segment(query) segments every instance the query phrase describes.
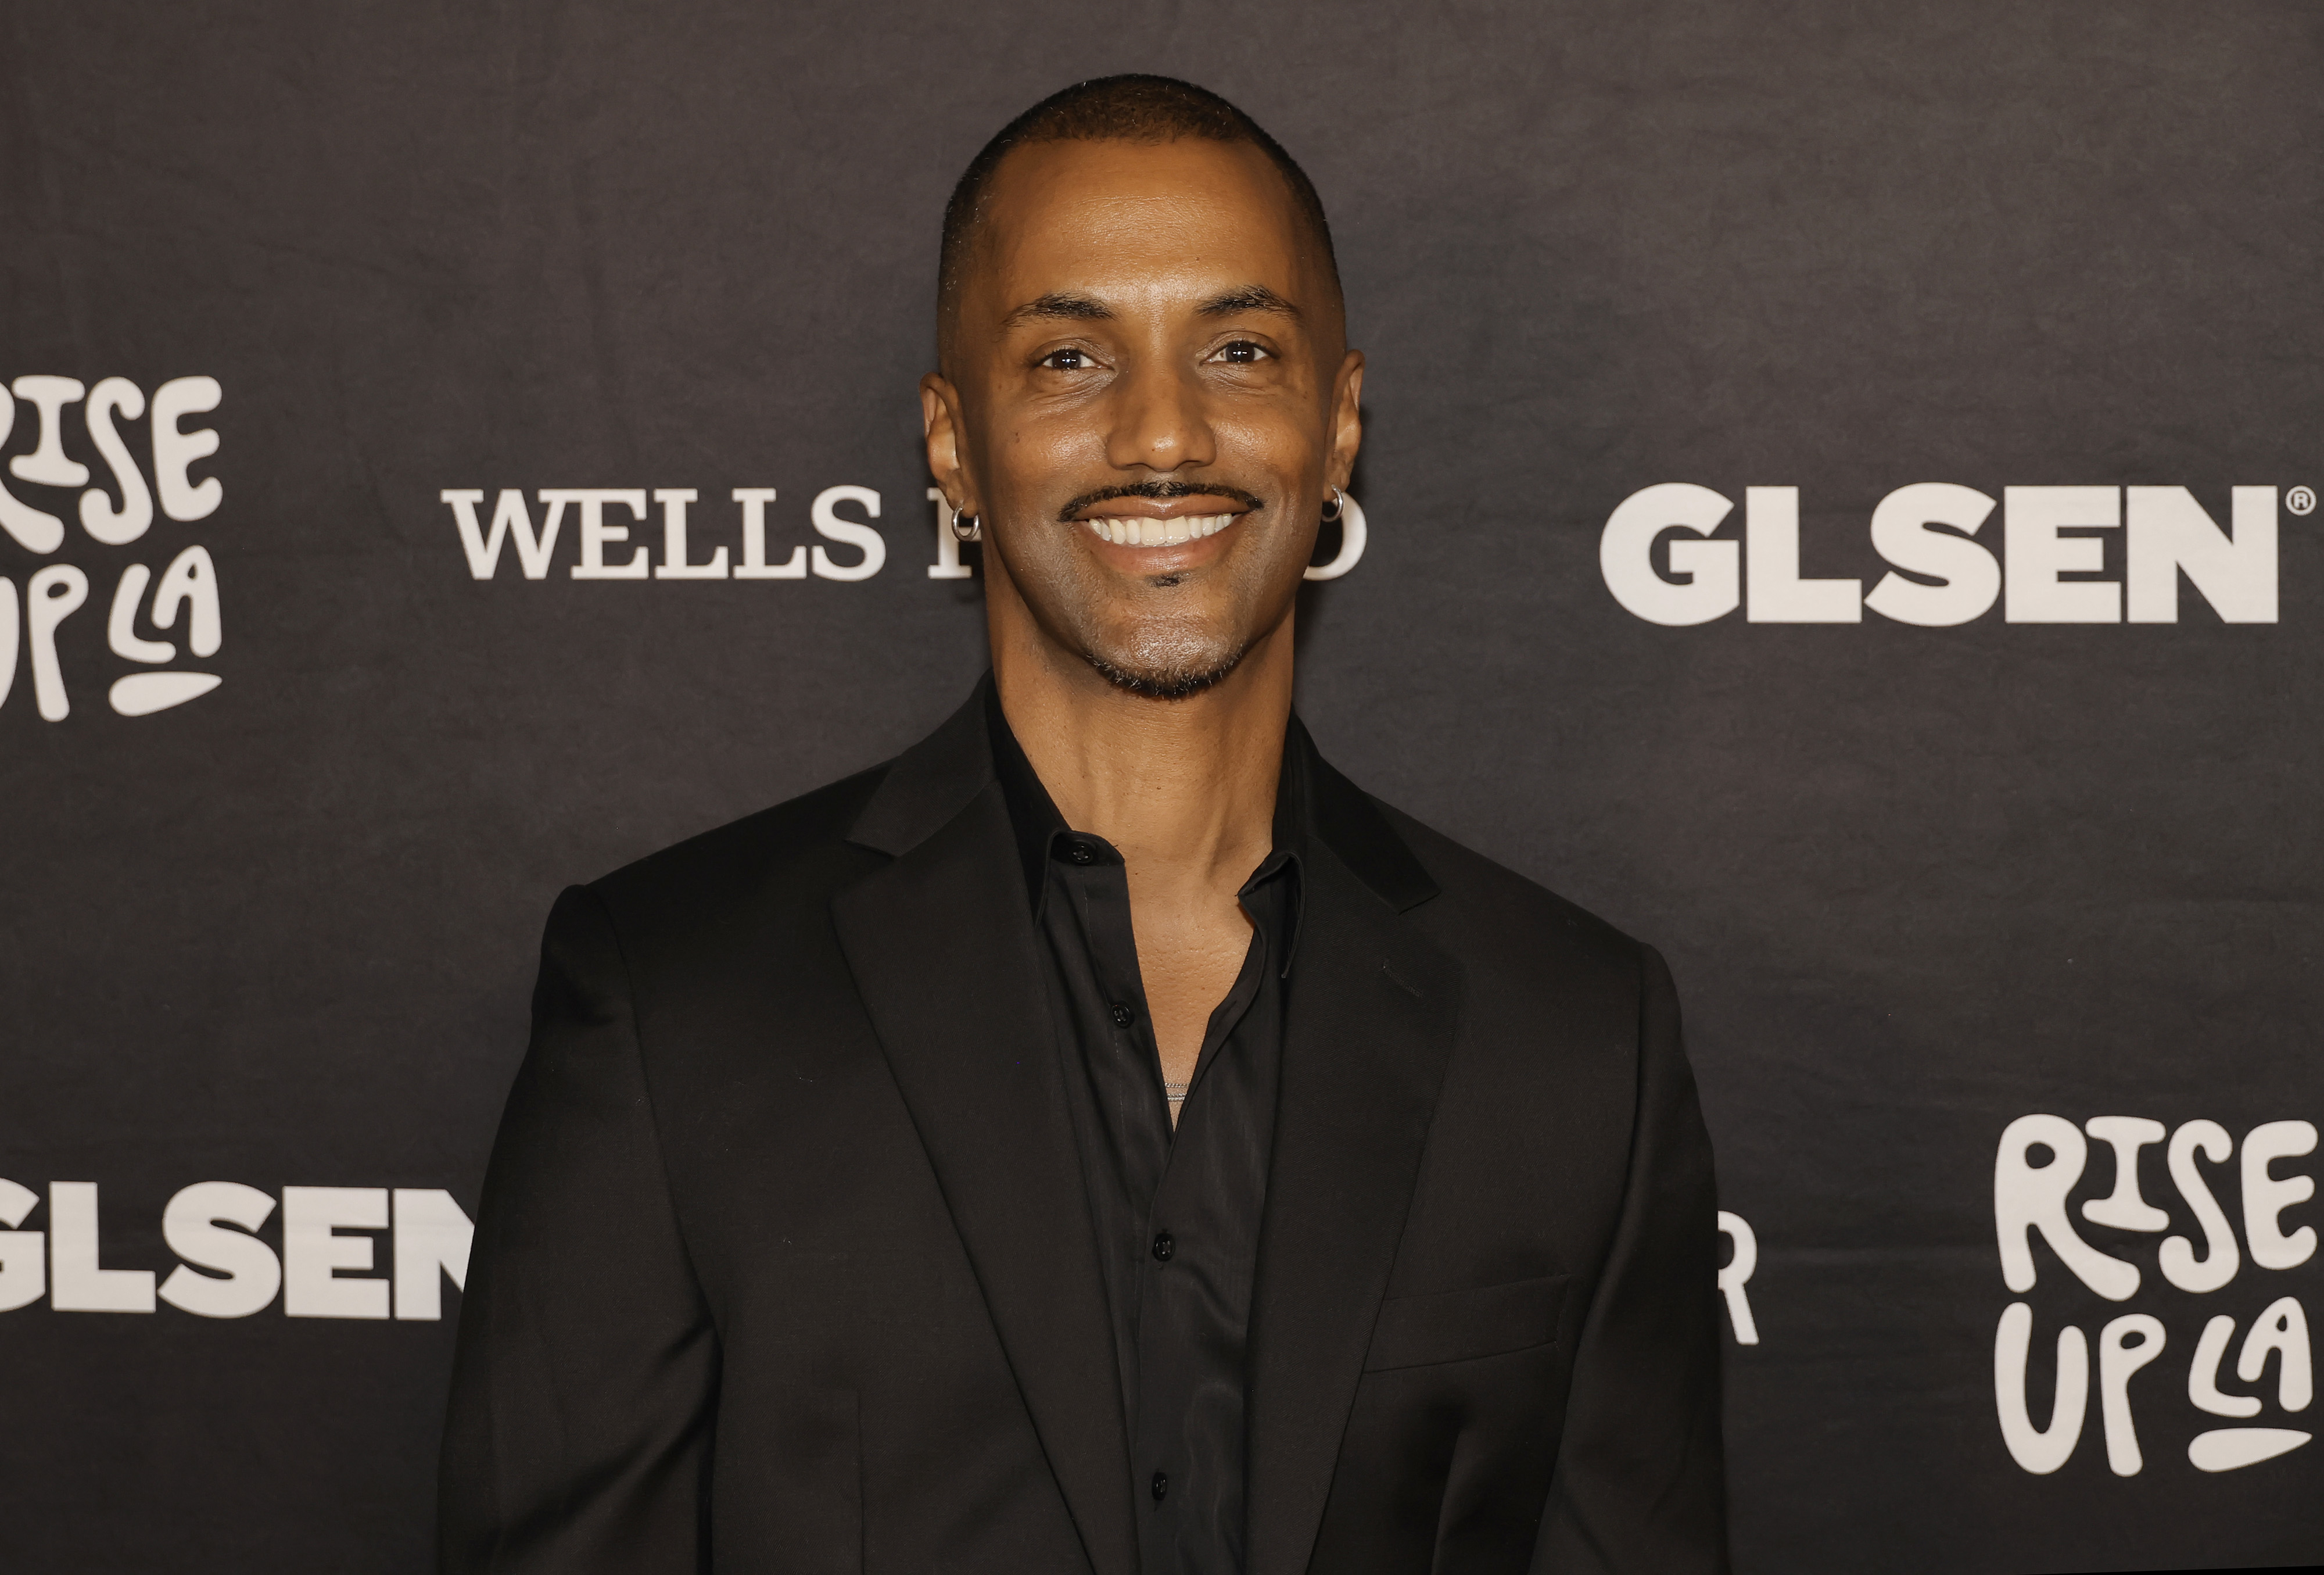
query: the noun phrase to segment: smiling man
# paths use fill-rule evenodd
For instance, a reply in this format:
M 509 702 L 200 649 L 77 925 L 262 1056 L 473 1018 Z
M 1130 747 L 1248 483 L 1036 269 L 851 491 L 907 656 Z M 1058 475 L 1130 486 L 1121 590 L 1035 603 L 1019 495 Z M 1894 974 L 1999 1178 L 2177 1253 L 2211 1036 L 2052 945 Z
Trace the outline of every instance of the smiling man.
M 1366 796 L 1324 762 L 1292 713 L 1296 596 L 1322 522 L 1338 513 L 1360 441 L 1363 358 L 1351 348 L 1323 208 L 1289 155 L 1223 99 L 1173 79 L 1122 76 L 1069 88 L 1004 128 L 955 188 L 943 233 L 938 370 L 921 383 L 929 463 L 966 537 L 982 540 L 992 672 L 950 722 L 898 760 L 567 892 L 549 919 L 529 1052 L 493 1150 L 466 1302 L 441 1482 L 444 1567 L 454 1571 L 1088 1571 L 1102 1575 L 1712 1571 L 1725 1569 L 1711 1162 L 1665 970 L 1651 950 Z

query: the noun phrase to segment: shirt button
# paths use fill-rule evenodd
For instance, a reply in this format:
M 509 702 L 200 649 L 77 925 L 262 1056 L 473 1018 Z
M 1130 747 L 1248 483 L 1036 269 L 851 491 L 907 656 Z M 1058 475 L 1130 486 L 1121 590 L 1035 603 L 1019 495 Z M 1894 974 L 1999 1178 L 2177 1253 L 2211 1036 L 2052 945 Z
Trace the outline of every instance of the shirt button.
M 1116 1028 L 1126 1029 L 1130 1028 L 1136 1018 L 1133 1011 L 1124 1004 L 1115 1003 L 1110 1006 L 1110 1016 Z
M 1150 1485 L 1151 1495 L 1157 1502 L 1163 1500 L 1167 1496 L 1168 1488 L 1168 1478 L 1166 1473 L 1157 1471 L 1153 1474 Z
M 1151 1246 L 1152 1255 L 1157 1261 L 1166 1263 L 1171 1260 L 1175 1254 L 1176 1242 L 1171 1234 L 1166 1230 L 1156 1235 Z
M 1095 861 L 1096 855 L 1094 850 L 1087 842 L 1075 839 L 1067 841 L 1064 848 L 1064 857 L 1071 863 L 1078 866 L 1088 866 Z

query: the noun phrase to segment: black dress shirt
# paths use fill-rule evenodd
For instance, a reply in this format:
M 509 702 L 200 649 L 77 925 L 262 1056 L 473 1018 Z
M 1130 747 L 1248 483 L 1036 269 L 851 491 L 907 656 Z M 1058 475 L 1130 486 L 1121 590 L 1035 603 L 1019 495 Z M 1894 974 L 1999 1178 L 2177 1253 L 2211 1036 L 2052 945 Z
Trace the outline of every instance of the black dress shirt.
M 993 753 L 1023 863 L 1111 1319 L 1130 1441 L 1143 1575 L 1238 1575 L 1244 1568 L 1246 1340 L 1274 1126 L 1282 1041 L 1284 990 L 1296 940 L 1302 794 L 1289 779 L 1279 785 L 1274 848 L 1238 893 L 1253 933 L 1237 980 L 1213 1014 L 1174 1129 L 1139 970 L 1123 859 L 1103 838 L 1068 829 L 987 690 Z

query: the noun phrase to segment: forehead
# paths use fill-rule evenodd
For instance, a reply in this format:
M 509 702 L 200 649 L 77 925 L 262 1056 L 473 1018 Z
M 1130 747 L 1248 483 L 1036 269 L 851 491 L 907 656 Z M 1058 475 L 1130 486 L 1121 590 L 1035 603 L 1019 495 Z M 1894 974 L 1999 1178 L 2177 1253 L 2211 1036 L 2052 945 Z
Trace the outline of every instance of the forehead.
M 1004 312 L 1021 301 L 1068 287 L 1128 292 L 1181 285 L 1193 290 L 1220 281 L 1266 285 L 1295 300 L 1310 293 L 1314 246 L 1287 181 L 1254 145 L 1188 138 L 1157 144 L 1073 141 L 1028 144 L 1010 151 L 997 168 L 986 200 L 967 285 L 988 306 Z

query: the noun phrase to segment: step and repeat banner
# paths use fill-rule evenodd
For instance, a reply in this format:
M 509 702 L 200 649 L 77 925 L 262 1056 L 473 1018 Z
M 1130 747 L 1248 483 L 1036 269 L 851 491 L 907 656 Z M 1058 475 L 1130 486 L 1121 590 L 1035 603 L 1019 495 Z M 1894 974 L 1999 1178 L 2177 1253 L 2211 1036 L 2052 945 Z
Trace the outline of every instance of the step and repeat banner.
M 1675 967 L 1720 1165 L 1734 1540 L 1742 1570 L 2111 1571 L 2324 1560 L 2313 1320 L 2324 1316 L 2319 776 L 2324 765 L 2324 14 L 2310 5 L 133 5 L 24 0 L 6 9 L 0 170 L 0 1509 L 10 1570 L 420 1572 L 429 1561 L 435 1442 L 483 1163 L 522 1042 L 539 928 L 559 887 L 892 755 L 950 711 L 982 671 L 979 561 L 947 540 L 917 446 L 941 204 L 968 157 L 1010 116 L 1068 80 L 1127 69 L 1189 76 L 1240 101 L 1305 162 L 1332 211 L 1371 407 L 1352 525 L 1324 542 L 1301 609 L 1301 709 L 1327 753 L 1363 785 L 1664 949 Z

